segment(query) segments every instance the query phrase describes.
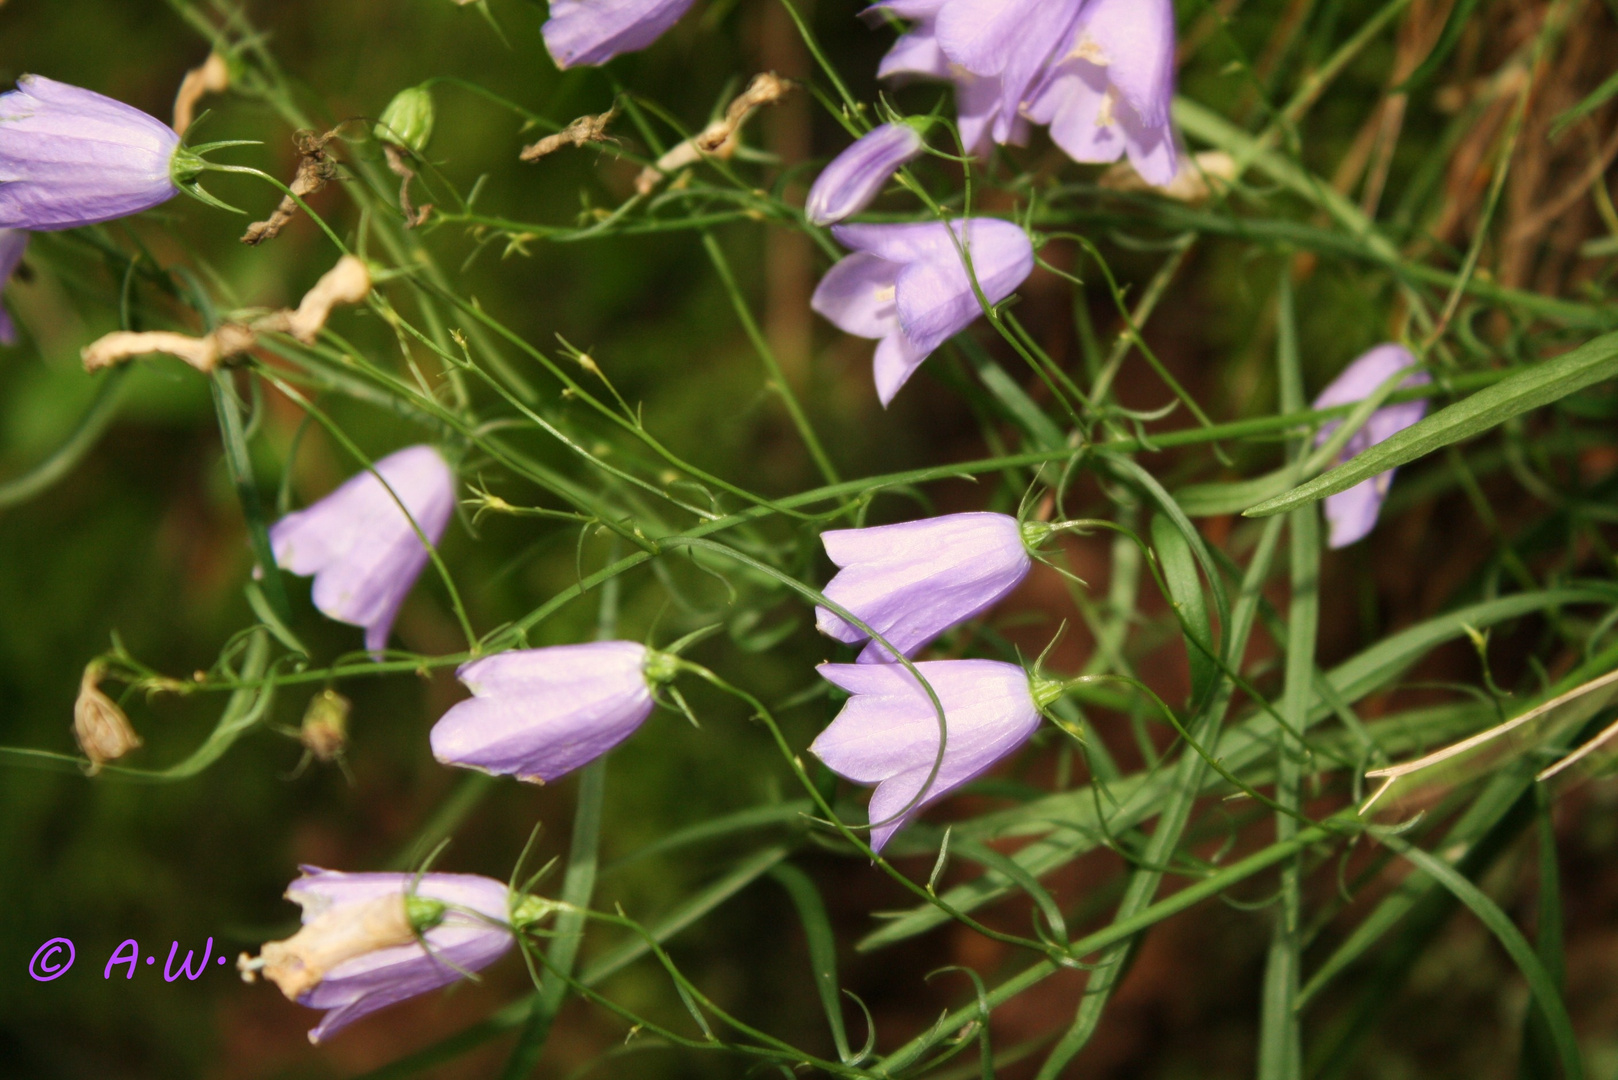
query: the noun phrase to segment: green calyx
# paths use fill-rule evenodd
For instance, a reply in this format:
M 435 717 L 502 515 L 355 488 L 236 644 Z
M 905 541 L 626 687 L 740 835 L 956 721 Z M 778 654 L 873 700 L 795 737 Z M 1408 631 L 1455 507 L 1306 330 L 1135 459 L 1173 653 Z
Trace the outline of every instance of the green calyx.
M 642 670 L 649 683 L 657 686 L 672 682 L 678 673 L 680 666 L 679 658 L 672 653 L 649 650 Z
M 1059 529 L 1050 523 L 1034 520 L 1021 522 L 1020 529 L 1024 545 L 1030 552 L 1039 550 Z
M 207 164 L 201 156 L 186 146 L 182 145 L 176 148 L 170 163 L 170 176 L 176 186 L 183 188 L 195 182 L 207 168 Z
M 442 902 L 410 893 L 406 898 L 406 911 L 412 928 L 418 935 L 437 926 L 443 922 L 447 912 L 447 906 Z
M 1066 684 L 1059 680 L 1053 680 L 1037 674 L 1029 674 L 1030 693 L 1037 707 L 1042 711 L 1046 710 L 1066 692 Z
M 200 178 L 206 171 L 245 171 L 238 167 L 215 165 L 207 161 L 203 155 L 215 150 L 234 146 L 261 145 L 258 140 L 226 140 L 189 147 L 182 145 L 176 147 L 170 162 L 170 179 L 178 190 L 214 208 L 240 214 L 245 212 L 226 203 L 207 192 L 200 185 Z
M 563 906 L 555 901 L 538 896 L 528 895 L 511 910 L 511 921 L 514 929 L 521 931 L 536 925 L 548 918 Z

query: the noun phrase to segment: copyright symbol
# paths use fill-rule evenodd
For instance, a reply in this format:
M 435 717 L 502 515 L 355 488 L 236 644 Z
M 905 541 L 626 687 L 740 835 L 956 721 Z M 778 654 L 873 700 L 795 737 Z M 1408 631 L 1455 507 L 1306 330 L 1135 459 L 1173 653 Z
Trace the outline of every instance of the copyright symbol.
M 29 974 L 35 980 L 41 982 L 51 981 L 61 976 L 73 965 L 75 954 L 73 943 L 68 939 L 59 937 L 48 940 L 34 954 L 29 965 Z M 59 955 L 65 950 L 65 960 Z

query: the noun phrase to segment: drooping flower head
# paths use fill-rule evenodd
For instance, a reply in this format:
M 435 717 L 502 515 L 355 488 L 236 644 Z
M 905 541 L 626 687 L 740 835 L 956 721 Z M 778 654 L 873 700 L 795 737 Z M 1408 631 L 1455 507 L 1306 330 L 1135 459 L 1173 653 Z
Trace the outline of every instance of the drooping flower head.
M 1040 714 L 1027 671 L 1016 665 L 986 659 L 923 662 L 914 666 L 937 696 L 944 712 L 946 739 L 942 762 L 930 786 L 926 784 L 938 754 L 940 734 L 937 709 L 915 676 L 899 664 L 823 664 L 817 669 L 825 679 L 853 695 L 829 727 L 809 747 L 836 774 L 857 783 L 877 785 L 868 807 L 872 848 L 878 851 L 922 809 L 979 776 L 1021 747 L 1038 727 Z
M 821 538 L 829 558 L 841 568 L 824 589 L 825 596 L 876 630 L 907 658 L 947 629 L 980 614 L 1008 595 L 1026 576 L 1032 563 L 1020 522 L 1008 515 L 982 512 L 954 514 L 876 527 L 826 531 Z M 835 639 L 852 644 L 867 640 L 867 633 L 822 606 L 816 609 L 817 629 Z M 872 639 L 859 656 L 860 663 L 888 663 L 896 658 L 878 642 Z
M 165 202 L 180 192 L 175 176 L 179 136 L 163 122 L 137 109 L 100 94 L 36 75 L 23 75 L 14 91 L 0 95 L 0 227 L 40 231 L 71 228 L 125 217 Z
M 277 985 L 288 999 L 311 1008 L 329 1010 L 308 1036 L 316 1044 L 359 1018 L 386 1006 L 450 984 L 493 963 L 512 946 L 506 884 L 478 875 L 441 873 L 342 873 L 306 866 L 284 895 L 302 906 L 302 928 L 288 940 L 266 943 L 256 959 L 243 954 L 237 965 L 246 982 L 260 974 Z
M 982 313 L 961 249 L 970 254 L 972 269 L 987 301 L 993 305 L 1005 299 L 1027 278 L 1034 266 L 1034 251 L 1026 234 L 1015 223 L 994 219 L 976 218 L 911 224 L 834 226 L 836 240 L 856 252 L 835 264 L 818 285 L 812 299 L 813 309 L 848 333 L 879 340 L 873 367 L 879 397 L 885 406 L 933 350 L 975 320 Z
M 1341 548 L 1366 536 L 1375 525 L 1396 470 L 1391 469 L 1325 499 L 1324 511 L 1329 527 L 1329 548 Z M 1314 399 L 1315 409 L 1353 404 L 1371 395 L 1382 383 L 1416 362 L 1409 350 L 1397 344 L 1386 344 L 1373 349 L 1356 359 Z M 1424 418 L 1427 403 L 1420 399 L 1386 406 L 1375 411 L 1361 429 L 1347 442 L 1337 462 L 1345 462 Z M 1398 384 L 1401 389 L 1424 385 L 1432 381 L 1426 372 L 1415 372 Z M 1338 426 L 1337 420 L 1323 426 L 1316 438 L 1317 446 L 1329 439 Z
M 17 229 L 0 229 L 0 290 L 4 287 L 22 260 L 29 238 L 28 232 Z M 15 343 L 15 329 L 11 320 L 3 305 L 0 305 L 0 344 L 9 345 Z
M 995 141 L 1018 144 L 1026 143 L 1030 124 L 1018 114 L 1003 115 L 1004 97 L 998 75 L 978 75 L 946 56 L 937 36 L 937 18 L 948 0 L 884 0 L 862 11 L 868 22 L 881 23 L 885 12 L 914 22 L 911 29 L 897 40 L 879 65 L 878 77 L 903 82 L 920 78 L 953 82 L 955 88 L 957 122 L 965 149 L 970 154 L 985 155 Z M 996 130 L 1005 137 L 996 139 Z
M 542 29 L 546 46 L 559 69 L 581 65 L 602 65 L 619 54 L 647 48 L 677 22 L 693 4 L 694 0 L 552 0 L 549 17 Z
M 925 142 L 916 127 L 908 123 L 899 122 L 880 125 L 859 139 L 829 164 L 817 178 L 807 197 L 806 214 L 811 222 L 818 225 L 830 225 L 858 213 L 871 203 L 900 167 L 919 156 L 925 148 Z
M 320 502 L 280 519 L 269 531 L 276 563 L 296 575 L 314 575 L 313 601 L 317 609 L 332 619 L 366 628 L 365 646 L 375 654 L 384 649 L 396 614 L 430 556 L 421 536 L 436 546 L 454 508 L 455 476 L 438 452 L 424 444 L 401 450 L 377 462 L 374 470 L 357 474 Z
M 671 658 L 633 642 L 613 641 L 509 651 L 462 665 L 457 674 L 474 696 L 453 706 L 434 726 L 429 739 L 439 762 L 537 782 L 550 782 L 603 755 L 633 734 L 654 709 L 653 686 L 673 676 Z
M 940 47 L 952 65 L 980 80 L 991 79 L 1000 94 L 987 130 L 995 143 L 1017 143 L 1029 117 L 1025 107 L 1061 42 L 1068 39 L 1082 8 L 1091 0 L 948 0 L 937 14 L 936 33 Z
M 1067 43 L 1031 89 L 1024 113 L 1039 124 L 1048 124 L 1053 140 L 1076 162 L 1115 162 L 1126 153 L 1138 173 L 1152 185 L 1169 185 L 1178 170 L 1176 145 L 1169 114 L 1175 83 L 1175 24 L 1172 0 L 1086 0 L 1066 38 Z

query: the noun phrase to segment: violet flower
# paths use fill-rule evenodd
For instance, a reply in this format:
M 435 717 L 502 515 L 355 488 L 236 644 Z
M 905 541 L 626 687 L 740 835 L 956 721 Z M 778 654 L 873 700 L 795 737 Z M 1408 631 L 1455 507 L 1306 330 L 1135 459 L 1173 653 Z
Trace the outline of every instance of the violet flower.
M 435 757 L 444 764 L 478 769 L 496 775 L 515 775 L 522 781 L 550 782 L 608 752 L 635 732 L 653 710 L 652 686 L 673 678 L 672 658 L 633 642 L 610 641 L 504 652 L 463 665 L 457 674 L 475 696 L 454 705 L 434 726 L 429 737 Z
M 1175 83 L 1175 26 L 1172 0 L 1087 0 L 1067 36 L 1068 45 L 1033 88 L 1023 112 L 1037 123 L 1048 124 L 1053 140 L 1077 162 L 1112 162 L 1127 154 L 1136 171 L 1152 185 L 1168 185 L 1178 170 L 1176 144 L 1169 113 Z
M 1017 142 L 1018 126 L 1029 118 L 1025 107 L 1061 42 L 1069 40 L 1081 11 L 1096 0 L 949 0 L 937 14 L 936 33 L 942 51 L 955 67 L 980 79 L 994 79 L 1001 97 L 993 112 L 988 132 L 996 143 Z
M 1391 469 L 1324 500 L 1324 511 L 1329 527 L 1328 547 L 1335 549 L 1350 545 L 1367 535 L 1374 527 L 1396 471 Z M 1375 347 L 1352 362 L 1313 402 L 1316 410 L 1356 403 L 1371 395 L 1383 382 L 1417 362 L 1408 349 L 1394 343 Z M 1362 428 L 1351 437 L 1338 458 L 1339 465 L 1423 419 L 1427 405 L 1425 400 L 1413 400 L 1376 409 Z M 1400 382 L 1399 389 L 1425 385 L 1432 380 L 1426 372 L 1416 372 Z M 1316 445 L 1326 442 L 1341 422 L 1332 420 L 1317 434 Z
M 824 664 L 817 669 L 824 678 L 853 695 L 829 727 L 809 747 L 835 773 L 857 783 L 877 785 L 868 807 L 872 849 L 879 852 L 892 836 L 924 808 L 977 777 L 1022 746 L 1040 725 L 1038 693 L 1045 704 L 1056 696 L 1045 683 L 1032 687 L 1028 673 L 1016 665 L 986 659 L 922 662 L 914 666 L 936 694 L 944 712 L 946 741 L 941 764 L 930 786 L 926 784 L 938 754 L 940 732 L 937 709 L 917 678 L 899 664 L 866 665 Z
M 915 22 L 911 30 L 902 35 L 881 61 L 877 77 L 902 81 L 921 78 L 949 81 L 955 85 L 958 128 L 967 153 L 985 155 L 994 142 L 1025 144 L 1031 125 L 1015 111 L 1003 115 L 1004 97 L 999 76 L 975 74 L 946 56 L 937 38 L 937 17 L 949 0 L 884 0 L 862 11 L 868 22 L 877 22 L 884 11 Z
M 29 235 L 27 231 L 16 229 L 0 229 L 0 290 L 4 287 L 20 263 L 29 241 Z M 3 305 L 0 305 L 0 345 L 10 345 L 15 343 L 16 337 L 14 326 Z
M 879 194 L 898 169 L 921 154 L 926 143 L 916 127 L 906 122 L 882 124 L 863 136 L 834 159 L 818 176 L 807 197 L 806 214 L 813 224 L 825 226 L 844 220 L 866 208 Z
M 508 892 L 506 884 L 478 875 L 441 873 L 342 873 L 306 866 L 284 895 L 302 906 L 302 928 L 288 940 L 266 943 L 256 959 L 243 954 L 236 965 L 249 983 L 260 974 L 276 984 L 289 999 L 311 1008 L 329 1010 L 308 1036 L 316 1044 L 358 1019 L 385 1006 L 446 986 L 494 962 L 509 949 L 514 940 L 508 925 Z
M 983 613 L 1014 590 L 1026 576 L 1032 564 L 1023 528 L 1015 518 L 1000 514 L 975 511 L 869 528 L 829 530 L 821 538 L 829 558 L 841 568 L 824 590 L 824 595 L 874 629 L 907 658 L 947 629 Z M 816 628 L 834 639 L 852 644 L 867 640 L 869 634 L 823 607 L 816 607 Z M 895 659 L 891 651 L 872 639 L 858 658 L 861 663 L 889 663 Z
M 317 609 L 332 619 L 366 628 L 365 645 L 373 654 L 383 651 L 398 611 L 430 555 L 421 538 L 436 546 L 453 511 L 456 486 L 454 474 L 436 449 L 423 445 L 403 449 L 377 462 L 374 470 L 357 474 L 321 501 L 281 519 L 269 530 L 273 553 L 280 567 L 300 576 L 314 575 L 313 602 Z
M 164 123 L 137 109 L 100 94 L 36 75 L 23 75 L 14 91 L 0 95 L 0 228 L 47 230 L 72 228 L 127 216 L 165 202 L 181 191 L 177 179 L 190 180 L 200 169 L 200 160 L 180 146 L 179 136 Z
M 541 29 L 548 50 L 559 69 L 582 65 L 602 65 L 619 54 L 647 48 L 677 22 L 692 5 L 693 0 L 551 0 L 549 17 Z
M 1029 276 L 1035 263 L 1032 245 L 1022 229 L 1010 221 L 976 218 L 911 224 L 841 225 L 831 230 L 839 242 L 856 252 L 835 264 L 818 285 L 811 302 L 813 309 L 848 333 L 879 340 L 873 370 L 880 400 L 885 407 L 929 354 L 950 337 L 966 328 L 982 311 L 959 248 L 967 249 L 978 284 L 990 305 L 1004 300 Z

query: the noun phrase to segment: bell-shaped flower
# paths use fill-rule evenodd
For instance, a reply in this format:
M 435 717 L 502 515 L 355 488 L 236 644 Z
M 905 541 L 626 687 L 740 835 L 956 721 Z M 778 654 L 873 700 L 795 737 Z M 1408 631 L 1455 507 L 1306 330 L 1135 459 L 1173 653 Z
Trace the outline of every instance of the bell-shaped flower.
M 673 658 L 629 641 L 610 641 L 510 651 L 471 662 L 459 668 L 458 675 L 474 696 L 453 706 L 433 727 L 429 740 L 439 762 L 533 782 L 550 782 L 598 758 L 632 735 L 655 708 L 652 687 L 673 677 Z
M 0 229 L 0 290 L 4 287 L 21 262 L 29 240 L 29 235 L 27 231 L 16 229 Z M 0 344 L 9 345 L 15 343 L 15 329 L 9 315 L 0 303 Z
M 841 260 L 823 277 L 812 298 L 812 308 L 849 334 L 880 340 L 874 359 L 874 376 L 880 400 L 886 406 L 919 365 L 943 342 L 972 323 L 983 312 L 962 253 L 969 254 L 973 273 L 988 303 L 997 304 L 1008 296 L 1032 273 L 1034 252 L 1027 235 L 1015 223 L 994 219 L 974 218 L 910 224 L 841 225 L 832 229 L 838 241 L 856 253 Z
M 958 128 L 967 153 L 985 155 L 996 141 L 1021 145 L 1026 143 L 1030 124 L 1014 110 L 1004 114 L 1004 96 L 998 75 L 978 75 L 947 57 L 937 38 L 937 18 L 948 0 L 884 0 L 865 9 L 862 13 L 872 23 L 881 21 L 884 12 L 913 21 L 912 29 L 902 35 L 880 62 L 878 77 L 903 82 L 918 78 L 950 81 L 955 85 Z
M 997 513 L 975 511 L 875 527 L 826 531 L 821 538 L 829 558 L 841 568 L 824 589 L 825 596 L 876 631 L 907 658 L 947 629 L 983 613 L 1014 590 L 1026 576 L 1032 564 L 1023 528 L 1015 518 Z M 817 629 L 835 639 L 852 645 L 868 639 L 868 633 L 823 607 L 816 607 Z M 896 657 L 873 638 L 859 656 L 861 663 L 888 663 Z
M 160 120 L 104 95 L 39 76 L 23 75 L 14 91 L 0 95 L 0 228 L 50 230 L 71 228 L 125 217 L 165 202 L 180 192 L 175 176 L 178 161 L 183 169 L 198 160 L 181 148 L 178 134 Z
M 275 983 L 290 1001 L 327 1012 L 308 1036 L 316 1044 L 358 1019 L 386 1006 L 456 982 L 498 960 L 514 942 L 509 925 L 507 885 L 479 875 L 440 873 L 342 873 L 306 866 L 284 895 L 302 907 L 302 928 L 288 940 L 266 943 L 256 959 L 243 954 L 236 965 L 249 983 L 260 975 Z
M 1364 538 L 1375 525 L 1396 470 L 1391 469 L 1324 500 L 1324 511 L 1329 527 L 1329 548 L 1340 548 Z M 1320 393 L 1313 405 L 1317 409 L 1354 404 L 1371 395 L 1383 383 L 1416 362 L 1409 350 L 1395 343 L 1378 346 L 1356 359 Z M 1350 438 L 1339 457 L 1338 464 L 1348 460 L 1421 420 L 1426 413 L 1426 401 L 1419 399 L 1378 408 L 1361 429 Z M 1425 372 L 1414 372 L 1398 384 L 1401 389 L 1425 385 L 1432 380 Z M 1327 441 L 1340 422 L 1334 421 L 1323 426 L 1316 439 L 1317 445 Z
M 1019 142 L 1019 125 L 1027 122 L 1026 104 L 1061 42 L 1069 39 L 1082 10 L 1096 0 L 948 0 L 936 16 L 936 34 L 942 51 L 955 68 L 980 80 L 992 79 L 1000 97 L 990 117 L 988 133 L 997 144 Z M 987 103 L 977 104 L 980 111 Z
M 1173 182 L 1178 168 L 1176 141 L 1169 116 L 1175 81 L 1175 21 L 1172 0 L 1087 0 L 1067 36 L 1065 50 L 1055 57 L 1028 99 L 1023 112 L 1037 123 L 1048 124 L 1053 140 L 1077 162 L 1115 162 L 1126 153 L 1138 173 L 1151 184 L 1162 186 Z
M 640 50 L 652 44 L 677 22 L 693 4 L 694 0 L 552 0 L 542 32 L 547 48 L 559 69 L 582 65 L 601 65 L 622 53 Z
M 1039 726 L 1040 714 L 1028 673 L 1018 665 L 986 660 L 950 660 L 913 665 L 936 695 L 944 713 L 944 751 L 935 776 L 927 783 L 939 755 L 940 727 L 937 708 L 916 677 L 902 665 L 823 664 L 817 669 L 825 679 L 853 695 L 830 725 L 809 747 L 834 773 L 857 783 L 877 785 L 868 806 L 872 848 L 879 852 L 892 836 L 924 808 L 977 777 L 1023 746 Z
M 925 148 L 925 141 L 916 127 L 908 123 L 899 122 L 880 125 L 859 139 L 836 158 L 822 171 L 811 188 L 806 201 L 806 215 L 812 223 L 823 226 L 839 222 L 865 209 L 879 194 L 900 167 L 919 156 Z
M 306 509 L 287 515 L 270 528 L 271 547 L 279 567 L 301 576 L 314 575 L 313 603 L 321 612 L 338 621 L 366 628 L 365 645 L 373 654 L 384 650 L 397 612 L 429 558 L 428 544 L 437 545 L 455 505 L 455 476 L 440 454 L 430 446 L 420 445 L 401 450 L 377 462 L 374 469 L 352 477 L 331 494 Z

